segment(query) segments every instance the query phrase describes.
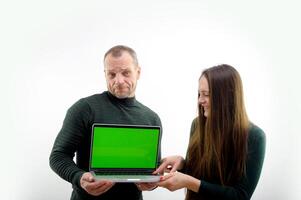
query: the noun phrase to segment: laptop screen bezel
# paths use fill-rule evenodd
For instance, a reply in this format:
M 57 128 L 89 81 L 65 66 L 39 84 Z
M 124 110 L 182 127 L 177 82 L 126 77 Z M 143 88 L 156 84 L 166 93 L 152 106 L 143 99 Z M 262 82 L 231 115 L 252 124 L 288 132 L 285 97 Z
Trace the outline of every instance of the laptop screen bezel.
M 140 125 L 120 124 L 110 124 L 98 123 L 94 123 L 92 126 L 91 141 L 90 150 L 89 169 L 90 171 L 99 172 L 109 172 L 107 171 L 114 172 L 124 172 L 128 173 L 133 172 L 140 172 L 138 171 L 152 173 L 158 166 L 160 162 L 159 158 L 161 137 L 161 127 L 159 126 L 145 125 Z M 159 132 L 157 139 L 157 146 L 156 159 L 155 167 L 151 168 L 108 168 L 92 167 L 92 160 L 94 133 L 95 127 L 103 127 L 122 128 L 132 128 L 151 129 L 157 129 Z

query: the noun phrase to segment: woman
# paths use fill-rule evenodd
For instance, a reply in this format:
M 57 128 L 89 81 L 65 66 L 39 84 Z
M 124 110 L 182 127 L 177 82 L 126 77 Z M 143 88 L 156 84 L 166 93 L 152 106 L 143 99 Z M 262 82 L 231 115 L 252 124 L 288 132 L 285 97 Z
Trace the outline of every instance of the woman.
M 222 199 L 241 200 L 250 199 L 254 191 L 259 179 L 263 163 L 265 151 L 265 134 L 261 129 L 249 121 L 247 115 L 244 104 L 242 82 L 239 74 L 233 67 L 224 64 L 204 70 L 199 80 L 198 102 L 199 116 L 192 123 L 190 140 L 185 161 L 181 156 L 171 156 L 162 160 L 162 165 L 153 173 L 162 173 L 170 170 L 169 174 L 162 176 L 158 186 L 164 187 L 172 191 L 183 188 L 187 188 L 186 200 L 199 199 Z

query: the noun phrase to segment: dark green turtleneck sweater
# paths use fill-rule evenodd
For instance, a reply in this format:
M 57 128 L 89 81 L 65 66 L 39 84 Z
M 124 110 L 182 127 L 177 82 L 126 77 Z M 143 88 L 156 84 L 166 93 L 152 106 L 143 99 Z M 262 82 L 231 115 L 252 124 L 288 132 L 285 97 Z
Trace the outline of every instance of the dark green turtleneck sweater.
M 92 196 L 86 193 L 80 186 L 80 179 L 83 173 L 89 171 L 89 161 L 92 123 L 97 123 L 151 125 L 161 126 L 161 121 L 157 114 L 139 102 L 134 98 L 119 99 L 108 92 L 104 92 L 101 94 L 97 94 L 81 99 L 71 106 L 68 110 L 61 129 L 56 139 L 49 159 L 51 168 L 61 177 L 72 184 L 73 190 L 71 200 L 80 200 L 93 199 L 97 200 L 118 199 L 131 199 L 135 200 L 142 199 L 142 194 L 133 183 L 116 184 L 109 190 L 105 193 L 97 197 Z M 76 163 L 72 160 L 76 152 Z

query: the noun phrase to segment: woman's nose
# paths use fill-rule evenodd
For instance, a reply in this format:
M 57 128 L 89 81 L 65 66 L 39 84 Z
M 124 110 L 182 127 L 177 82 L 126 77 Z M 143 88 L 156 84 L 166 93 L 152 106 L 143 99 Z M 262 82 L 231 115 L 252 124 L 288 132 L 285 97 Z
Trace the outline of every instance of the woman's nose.
M 205 100 L 201 95 L 198 99 L 199 104 L 201 104 L 205 103 Z

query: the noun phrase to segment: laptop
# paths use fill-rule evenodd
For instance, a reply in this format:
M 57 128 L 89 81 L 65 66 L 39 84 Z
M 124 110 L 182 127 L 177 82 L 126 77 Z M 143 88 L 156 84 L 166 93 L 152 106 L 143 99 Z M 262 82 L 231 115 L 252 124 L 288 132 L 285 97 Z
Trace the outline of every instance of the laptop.
M 90 158 L 89 168 L 96 180 L 109 180 L 113 182 L 157 182 L 160 178 L 160 174 L 152 174 L 158 166 L 159 162 L 159 151 L 161 130 L 160 126 L 129 125 L 119 124 L 104 124 L 94 123 L 92 127 L 92 132 Z

